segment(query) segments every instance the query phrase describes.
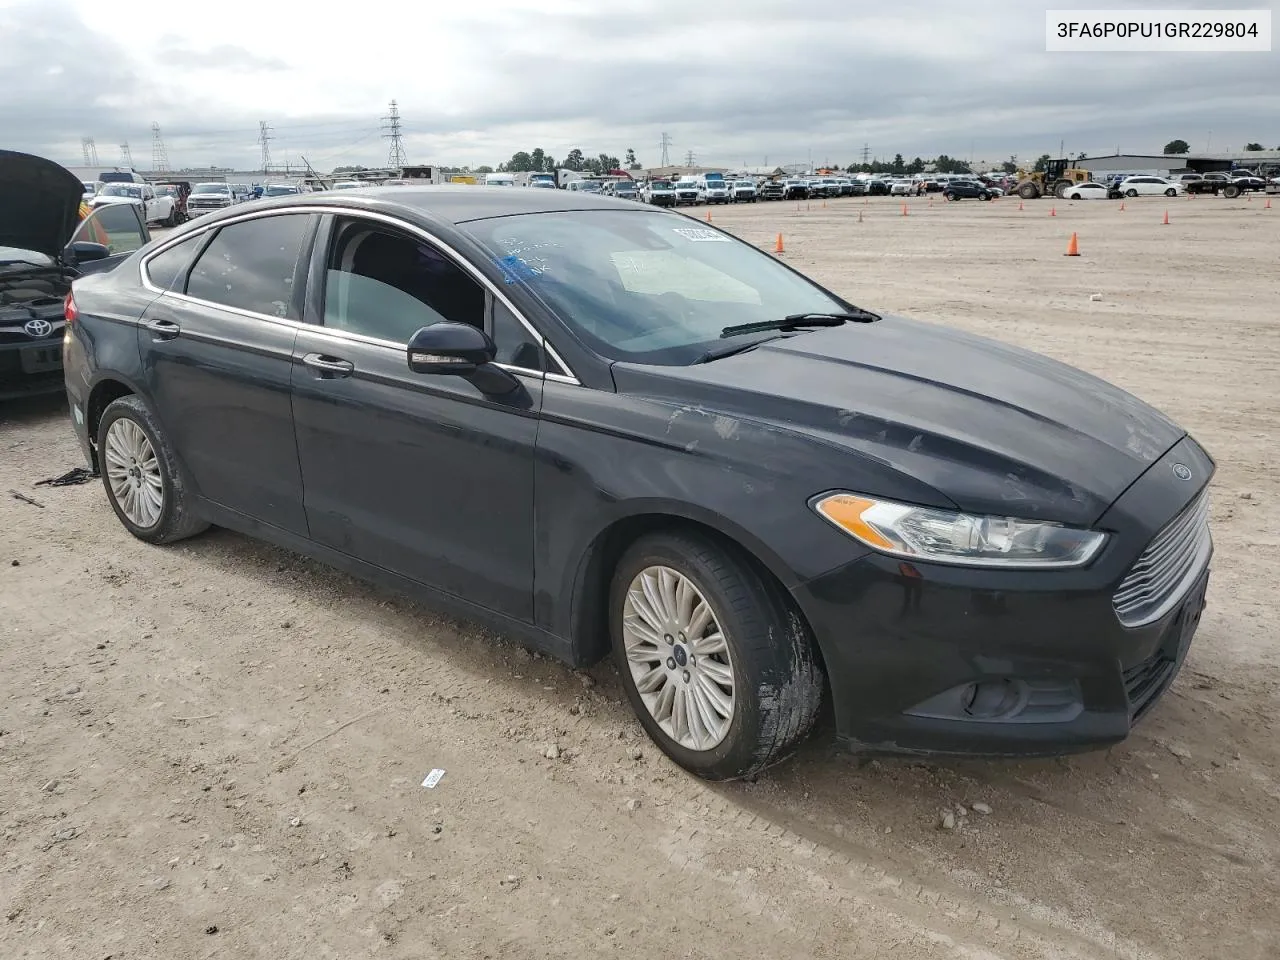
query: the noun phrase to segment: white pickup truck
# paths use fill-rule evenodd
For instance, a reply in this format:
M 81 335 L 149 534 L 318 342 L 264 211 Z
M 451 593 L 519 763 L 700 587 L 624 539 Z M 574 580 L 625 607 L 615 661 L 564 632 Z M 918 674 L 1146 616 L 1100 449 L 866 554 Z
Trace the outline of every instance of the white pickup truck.
M 88 202 L 92 208 L 114 203 L 133 203 L 142 206 L 146 223 L 161 223 L 167 226 L 173 226 L 176 222 L 176 202 L 174 197 L 167 195 L 158 195 L 151 184 L 114 182 L 104 184 L 99 192 Z

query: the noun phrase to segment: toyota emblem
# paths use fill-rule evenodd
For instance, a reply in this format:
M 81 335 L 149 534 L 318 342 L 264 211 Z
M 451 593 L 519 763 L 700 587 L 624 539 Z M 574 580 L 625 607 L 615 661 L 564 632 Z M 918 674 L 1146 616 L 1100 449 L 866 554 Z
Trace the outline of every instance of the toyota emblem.
M 1192 471 L 1184 464 L 1175 462 L 1172 466 L 1173 473 L 1179 480 L 1188 481 L 1192 479 Z
M 47 336 L 52 332 L 53 326 L 49 321 L 42 319 L 34 319 L 24 323 L 24 330 L 31 338 L 42 338 Z

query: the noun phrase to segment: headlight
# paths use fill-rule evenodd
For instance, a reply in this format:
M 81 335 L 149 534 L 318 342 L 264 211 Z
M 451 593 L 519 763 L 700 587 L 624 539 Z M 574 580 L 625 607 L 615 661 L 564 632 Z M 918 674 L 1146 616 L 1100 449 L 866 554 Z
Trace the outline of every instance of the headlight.
M 1048 522 L 975 515 L 875 499 L 855 494 L 839 493 L 821 497 L 812 503 L 819 515 L 869 547 L 894 556 L 957 565 L 1036 569 L 1079 567 L 1093 559 L 1105 543 L 1107 534 Z

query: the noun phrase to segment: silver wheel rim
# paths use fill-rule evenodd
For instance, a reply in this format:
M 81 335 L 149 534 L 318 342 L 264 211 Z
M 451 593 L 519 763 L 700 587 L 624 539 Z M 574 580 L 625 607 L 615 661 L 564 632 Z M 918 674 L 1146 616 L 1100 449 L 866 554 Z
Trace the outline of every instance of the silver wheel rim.
M 131 419 L 121 417 L 113 422 L 108 428 L 105 440 L 106 473 L 114 499 L 121 510 L 130 521 L 141 528 L 153 527 L 159 520 L 163 505 L 163 484 L 155 451 L 143 430 Z
M 631 677 L 646 709 L 664 732 L 683 748 L 707 752 L 721 743 L 729 732 L 736 704 L 734 674 L 728 644 L 709 603 L 692 580 L 667 566 L 650 566 L 639 573 L 630 584 L 624 601 L 623 620 L 624 646 Z

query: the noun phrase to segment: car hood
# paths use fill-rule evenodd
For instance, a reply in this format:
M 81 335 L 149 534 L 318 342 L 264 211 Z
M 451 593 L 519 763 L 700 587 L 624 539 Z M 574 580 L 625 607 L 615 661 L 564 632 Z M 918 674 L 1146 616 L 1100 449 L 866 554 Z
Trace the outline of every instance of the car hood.
M 673 400 L 807 434 L 879 462 L 928 485 L 963 510 L 994 515 L 1029 517 L 1082 526 L 1091 525 L 1144 471 L 1184 436 L 1186 432 L 1158 411 L 1116 387 L 1079 370 L 1031 352 L 950 328 L 887 316 L 878 322 L 819 330 L 765 343 L 752 350 L 705 364 L 663 370 L 653 378 L 638 376 L 635 386 L 646 392 L 661 380 Z M 619 389 L 630 390 L 627 372 L 614 365 Z M 871 495 L 892 495 L 892 491 L 862 490 Z
M 84 189 L 82 182 L 64 167 L 47 159 L 19 152 L 0 150 L 0 245 L 35 251 L 57 259 L 75 230 Z

